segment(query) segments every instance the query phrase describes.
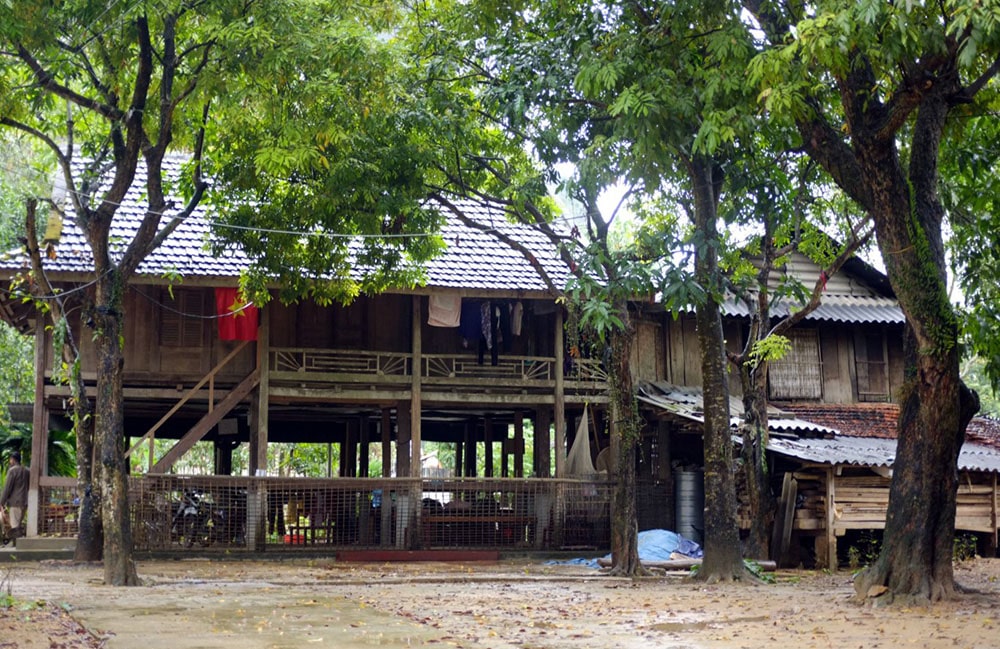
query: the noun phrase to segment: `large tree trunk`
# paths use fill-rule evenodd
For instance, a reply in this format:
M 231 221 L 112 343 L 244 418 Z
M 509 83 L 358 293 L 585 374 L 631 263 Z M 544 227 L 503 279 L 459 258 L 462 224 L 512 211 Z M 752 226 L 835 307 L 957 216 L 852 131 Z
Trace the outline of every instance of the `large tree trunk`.
M 615 330 L 610 334 L 611 360 L 610 368 L 612 433 L 616 448 L 614 453 L 616 470 L 612 509 L 612 575 L 634 576 L 644 573 L 638 554 L 638 528 L 636 506 L 636 461 L 640 430 L 639 416 L 635 398 L 630 365 L 630 352 L 633 333 L 626 306 L 622 305 L 617 311 L 623 318 L 625 330 Z
M 97 328 L 95 338 L 98 368 L 96 405 L 95 450 L 100 467 L 97 477 L 100 485 L 102 518 L 104 530 L 104 565 L 105 583 L 109 585 L 139 585 L 134 563 L 128 491 L 128 465 L 125 456 L 126 437 L 124 432 L 123 389 L 124 282 L 119 272 L 111 271 L 98 279 L 94 311 L 91 315 Z
M 750 519 L 750 527 L 745 552 L 746 556 L 755 559 L 769 559 L 770 534 L 775 515 L 776 504 L 770 489 L 770 472 L 767 462 L 766 447 L 768 443 L 767 392 L 767 361 L 762 361 L 753 367 L 746 361 L 740 367 L 741 382 L 743 390 L 744 419 L 741 425 L 742 443 L 741 454 L 746 485 L 745 489 Z
M 689 161 L 695 196 L 695 225 L 699 241 L 696 247 L 695 266 L 696 280 L 706 289 L 707 299 L 695 309 L 703 377 L 705 488 L 705 519 L 704 559 L 698 577 L 710 582 L 737 580 L 744 575 L 745 570 L 740 549 L 733 464 L 733 443 L 731 438 L 727 363 L 718 296 L 722 294 L 717 255 L 719 242 L 716 210 L 722 173 L 710 161 L 697 158 Z
M 962 384 L 959 374 L 958 324 L 947 294 L 942 233 L 943 208 L 937 193 L 937 161 L 939 140 L 945 124 L 948 108 L 944 92 L 923 102 L 915 124 L 908 172 L 901 167 L 894 143 L 861 136 L 855 146 L 872 191 L 878 241 L 891 283 L 907 319 L 908 334 L 912 336 L 913 351 L 898 424 L 898 444 L 889 500 L 883 546 L 878 560 L 857 577 L 855 585 L 860 597 L 875 596 L 888 587 L 884 600 L 927 602 L 950 598 L 955 590 L 952 562 L 957 483 L 957 460 L 967 423 L 978 408 L 978 398 Z
M 952 558 L 958 478 L 956 465 L 966 426 L 978 408 L 978 398 L 960 382 L 957 371 L 957 353 L 953 350 L 943 358 L 922 357 L 917 362 L 917 375 L 910 383 L 900 413 L 899 434 L 882 550 L 877 560 L 856 578 L 855 587 L 860 598 L 882 595 L 882 587 L 889 588 L 884 600 L 908 604 L 952 598 L 955 591 Z

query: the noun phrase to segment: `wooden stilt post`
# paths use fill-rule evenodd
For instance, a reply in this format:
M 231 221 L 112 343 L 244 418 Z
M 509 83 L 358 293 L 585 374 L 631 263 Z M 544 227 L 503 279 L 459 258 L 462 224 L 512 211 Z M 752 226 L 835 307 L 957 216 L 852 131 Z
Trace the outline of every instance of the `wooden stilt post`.
M 519 411 L 514 414 L 514 430 L 513 451 L 514 465 L 513 476 L 519 478 L 524 478 L 524 420 L 523 413 Z
M 382 473 L 382 477 L 390 477 L 392 474 L 392 448 L 391 444 L 392 432 L 392 427 L 391 410 L 387 407 L 383 407 L 381 414 L 381 427 Z
M 422 385 L 421 380 L 422 376 L 422 310 L 421 305 L 422 297 L 415 294 L 412 298 L 412 366 L 411 401 L 410 418 L 411 450 L 412 456 L 410 469 L 412 477 L 421 477 L 421 433 Z
M 485 464 L 484 473 L 484 477 L 493 477 L 494 473 L 493 460 L 493 449 L 494 435 L 493 431 L 492 418 L 488 415 L 484 417 L 484 437 L 485 441 L 484 454 L 484 460 Z
M 563 318 L 561 308 L 557 308 L 556 312 L 554 333 L 555 347 L 555 365 L 554 369 L 555 375 L 554 416 L 555 430 L 554 434 L 555 448 L 555 459 L 556 477 L 565 477 L 566 437 L 565 395 L 564 380 L 564 351 Z
M 550 435 L 551 421 L 551 413 L 547 408 L 543 407 L 537 410 L 535 414 L 534 431 L 534 447 L 533 451 L 534 465 L 533 470 L 536 477 L 546 478 L 551 476 L 551 439 Z

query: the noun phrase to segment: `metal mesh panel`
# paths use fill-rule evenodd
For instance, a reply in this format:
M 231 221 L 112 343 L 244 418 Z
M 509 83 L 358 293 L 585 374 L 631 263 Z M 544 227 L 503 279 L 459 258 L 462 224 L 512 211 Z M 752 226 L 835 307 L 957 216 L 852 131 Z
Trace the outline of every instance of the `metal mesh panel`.
M 75 536 L 78 532 L 78 501 L 75 488 L 68 486 L 42 486 L 40 490 L 39 536 Z
M 148 476 L 141 479 L 134 479 L 130 485 L 134 547 L 138 550 L 189 549 L 228 549 L 241 548 L 247 546 L 247 496 L 250 480 L 237 478 L 190 476 Z
M 610 548 L 610 506 L 612 486 L 607 483 L 572 482 L 564 484 L 561 502 L 561 521 L 557 521 L 555 529 L 559 535 L 555 541 L 557 549 L 582 549 L 597 550 Z
M 510 550 L 603 549 L 610 547 L 610 483 L 569 480 L 471 478 L 461 479 L 387 479 L 363 478 L 303 479 L 178 476 L 133 477 L 131 492 L 134 543 L 137 551 L 229 551 L 265 549 L 286 552 L 378 548 L 412 549 L 461 548 Z
M 367 480 L 336 479 L 324 480 L 303 479 L 281 480 L 266 479 L 263 483 L 265 496 L 265 536 L 267 544 L 294 547 L 319 545 L 349 547 L 378 546 L 381 541 L 381 512 L 382 490 L 380 482 Z

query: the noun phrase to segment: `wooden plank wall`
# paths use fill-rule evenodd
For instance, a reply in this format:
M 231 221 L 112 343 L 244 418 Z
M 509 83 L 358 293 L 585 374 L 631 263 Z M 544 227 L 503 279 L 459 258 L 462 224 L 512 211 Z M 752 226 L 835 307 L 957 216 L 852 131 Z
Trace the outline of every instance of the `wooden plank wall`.
M 836 535 L 842 536 L 847 530 L 884 529 L 890 479 L 873 474 L 865 475 L 851 474 L 836 476 L 834 480 L 835 504 L 834 522 Z M 992 476 L 984 473 L 966 473 L 961 473 L 957 499 L 956 530 L 973 532 L 995 533 L 997 516 L 995 504 L 1000 496 Z M 823 475 L 820 471 L 797 471 L 794 475 L 799 484 L 800 503 L 795 513 L 794 529 L 805 531 L 825 529 L 826 508 Z

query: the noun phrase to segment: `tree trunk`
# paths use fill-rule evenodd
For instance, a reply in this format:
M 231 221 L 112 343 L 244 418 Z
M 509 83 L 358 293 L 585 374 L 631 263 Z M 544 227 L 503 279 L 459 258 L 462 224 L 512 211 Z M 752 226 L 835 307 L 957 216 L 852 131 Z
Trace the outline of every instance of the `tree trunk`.
M 768 559 L 770 555 L 770 533 L 775 517 L 776 503 L 770 490 L 770 472 L 767 462 L 766 448 L 769 436 L 767 409 L 767 361 L 760 361 L 754 368 L 744 362 L 740 368 L 741 380 L 743 391 L 744 418 L 741 425 L 743 470 L 746 480 L 746 492 L 750 521 L 750 526 L 745 553 L 747 557 L 755 559 Z
M 917 375 L 910 384 L 900 412 L 898 441 L 882 550 L 877 560 L 855 579 L 855 588 L 860 598 L 881 595 L 879 585 L 889 588 L 883 600 L 907 604 L 948 599 L 954 596 L 955 589 L 952 560 L 958 479 L 957 460 L 967 424 L 978 409 L 978 397 L 961 383 L 957 370 L 957 353 L 954 349 L 942 358 L 923 357 L 918 360 Z
M 80 498 L 78 533 L 74 554 L 74 562 L 89 562 L 98 561 L 102 558 L 103 542 L 103 527 L 101 519 L 100 497 L 98 487 L 100 480 L 95 474 L 98 465 L 94 461 L 94 416 L 82 384 L 82 379 L 79 379 L 79 392 L 83 395 L 82 404 L 77 404 L 74 413 L 77 447 L 77 481 Z
M 123 389 L 124 281 L 118 271 L 113 270 L 100 277 L 97 283 L 94 311 L 91 315 L 96 325 L 95 345 L 98 364 L 96 406 L 95 447 L 101 496 L 101 508 L 104 533 L 104 566 L 105 584 L 118 586 L 139 585 L 134 563 L 128 491 L 128 465 L 125 456 L 126 437 L 124 432 Z
M 611 382 L 611 400 L 610 407 L 612 422 L 611 431 L 617 442 L 615 462 L 616 473 L 612 509 L 612 575 L 636 576 L 645 572 L 639 561 L 637 536 L 638 532 L 636 505 L 636 459 L 640 433 L 640 425 L 629 362 L 632 336 L 631 322 L 626 306 L 622 304 L 617 311 L 623 317 L 624 330 L 615 329 L 610 335 L 611 359 L 610 378 Z
M 890 491 L 884 540 L 878 560 L 858 576 L 854 584 L 860 597 L 877 596 L 884 586 L 889 589 L 883 599 L 906 603 L 935 601 L 952 597 L 955 590 L 952 560 L 957 488 L 957 459 L 966 426 L 978 408 L 978 397 L 963 385 L 959 376 L 958 323 L 947 294 L 942 233 L 943 208 L 937 193 L 937 155 L 948 109 L 945 93 L 924 101 L 915 122 L 909 169 L 904 172 L 893 143 L 861 136 L 855 146 L 872 190 L 877 237 L 888 275 L 907 320 L 907 331 L 913 344 L 898 426 L 898 444 Z
M 703 378 L 705 484 L 705 530 L 704 559 L 697 577 L 710 582 L 741 579 L 745 571 L 740 549 L 733 464 L 733 443 L 731 437 L 727 364 L 718 296 L 722 295 L 717 254 L 719 244 L 716 211 L 721 173 L 711 161 L 697 158 L 688 160 L 695 194 L 695 226 L 698 239 L 695 257 L 695 272 L 698 283 L 706 289 L 706 300 L 695 308 Z

